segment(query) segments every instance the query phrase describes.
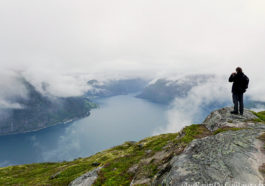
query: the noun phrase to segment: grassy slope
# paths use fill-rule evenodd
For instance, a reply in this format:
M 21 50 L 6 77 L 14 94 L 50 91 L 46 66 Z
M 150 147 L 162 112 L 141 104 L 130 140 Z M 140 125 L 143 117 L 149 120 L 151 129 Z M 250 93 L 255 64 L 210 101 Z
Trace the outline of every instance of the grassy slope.
M 96 162 L 100 164 L 99 166 L 103 166 L 95 183 L 95 185 L 129 185 L 129 184 L 135 175 L 136 174 L 127 170 L 134 165 L 139 164 L 141 165 L 138 171 L 139 174 L 146 178 L 151 178 L 159 172 L 159 167 L 163 162 L 152 161 L 147 164 L 140 164 L 142 160 L 148 159 L 160 151 L 171 152 L 171 154 L 166 161 L 169 161 L 171 157 L 179 153 L 194 139 L 216 134 L 217 133 L 229 130 L 239 130 L 236 128 L 224 128 L 212 133 L 206 129 L 203 125 L 192 125 L 185 127 L 181 133 L 174 133 L 164 134 L 147 138 L 135 143 L 131 142 L 127 142 L 123 144 L 101 152 L 87 158 L 80 158 L 69 162 L 47 163 L 40 163 L 25 165 L 13 166 L 2 168 L 0 168 L 0 185 L 68 185 L 71 181 L 96 167 L 92 164 Z M 259 117 L 259 121 L 265 121 L 265 112 L 254 113 Z
M 25 165 L 13 166 L 2 168 L 0 168 L 0 185 L 66 185 L 76 178 L 94 168 L 93 163 L 97 162 L 101 164 L 98 166 L 105 166 L 102 168 L 98 179 L 95 185 L 129 185 L 134 175 L 126 171 L 133 165 L 137 163 L 142 159 L 149 157 L 160 151 L 164 148 L 177 148 L 177 146 L 185 146 L 195 138 L 203 137 L 210 132 L 202 125 L 192 125 L 187 127 L 183 130 L 183 134 L 180 138 L 178 133 L 164 134 L 147 138 L 136 143 L 128 142 L 105 151 L 100 152 L 88 158 L 80 158 L 76 160 L 68 162 L 50 163 L 40 163 Z M 145 167 L 145 171 L 152 176 L 157 172 L 156 165 L 152 163 Z M 145 153 L 148 149 L 150 153 Z M 56 178 L 51 179 L 52 176 Z

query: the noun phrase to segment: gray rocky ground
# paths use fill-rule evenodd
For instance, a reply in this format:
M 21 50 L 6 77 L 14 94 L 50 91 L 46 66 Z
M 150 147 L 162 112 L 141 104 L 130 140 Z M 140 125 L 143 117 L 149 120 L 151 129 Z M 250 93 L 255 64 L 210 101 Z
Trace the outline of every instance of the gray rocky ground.
M 253 120 L 258 118 L 249 110 L 245 109 L 243 115 L 236 115 L 229 113 L 234 109 L 231 107 L 226 107 L 212 112 L 205 120 L 203 123 L 210 131 L 214 131 L 220 128 L 225 127 L 240 127 L 238 128 L 246 127 L 254 125 L 254 124 Z
M 265 125 L 260 123 L 255 123 L 251 121 L 257 117 L 251 112 L 246 110 L 243 116 L 230 114 L 231 108 L 223 108 L 212 113 L 207 117 L 203 124 L 210 130 L 213 131 L 223 127 L 237 127 L 242 129 L 234 131 L 231 130 L 214 135 L 199 139 L 193 140 L 191 144 L 186 148 L 182 154 L 174 157 L 170 162 L 171 168 L 169 172 L 165 174 L 161 185 L 179 185 L 196 184 L 200 185 L 205 184 L 225 184 L 229 185 L 236 184 L 264 184 L 264 178 L 258 169 L 265 163 L 264 146 L 262 141 L 257 138 L 265 131 Z

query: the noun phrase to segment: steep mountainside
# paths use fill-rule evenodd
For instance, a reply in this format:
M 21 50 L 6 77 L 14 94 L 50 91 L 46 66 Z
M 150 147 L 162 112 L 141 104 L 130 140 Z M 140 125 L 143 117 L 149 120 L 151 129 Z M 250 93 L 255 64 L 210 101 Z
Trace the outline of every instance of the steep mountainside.
M 211 184 L 217 183 L 230 185 L 247 183 L 251 184 L 264 183 L 265 179 L 265 158 L 264 154 L 265 148 L 264 144 L 265 140 L 265 112 L 256 113 L 246 110 L 243 116 L 230 114 L 231 108 L 227 107 L 211 113 L 202 124 L 191 125 L 186 127 L 178 133 L 164 134 L 144 139 L 138 142 L 131 141 L 96 154 L 87 158 L 80 158 L 70 162 L 50 163 L 45 163 L 15 166 L 0 168 L 0 185 L 93 185 L 164 185 Z
M 16 109 L 6 109 L 5 111 L 6 113 L 4 117 L 0 118 L 0 135 L 20 133 L 36 130 L 51 126 L 58 123 L 70 121 L 82 117 L 86 116 L 90 114 L 90 110 L 96 106 L 89 100 L 85 98 L 81 97 L 71 97 L 67 98 L 49 97 L 43 95 L 39 92 L 27 81 L 23 81 L 24 84 L 28 92 L 28 98 L 17 98 L 16 102 L 24 108 Z
M 206 82 L 207 80 L 212 79 L 215 77 L 212 75 L 193 75 L 191 76 L 186 76 L 186 77 L 175 80 L 159 79 L 145 87 L 143 90 L 137 97 L 141 98 L 154 102 L 162 104 L 169 104 L 175 97 L 179 97 L 181 98 L 186 97 L 188 93 L 193 87 Z

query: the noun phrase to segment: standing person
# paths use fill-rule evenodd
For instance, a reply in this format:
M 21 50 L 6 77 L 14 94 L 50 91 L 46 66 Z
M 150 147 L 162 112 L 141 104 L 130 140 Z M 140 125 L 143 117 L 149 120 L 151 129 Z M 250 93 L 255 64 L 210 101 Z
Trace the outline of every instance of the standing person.
M 233 82 L 232 89 L 232 94 L 234 106 L 234 110 L 230 112 L 232 113 L 230 114 L 238 114 L 238 102 L 240 107 L 239 112 L 240 110 L 240 115 L 243 115 L 244 106 L 243 101 L 243 95 L 248 87 L 249 80 L 247 76 L 243 73 L 242 68 L 238 67 L 236 68 L 236 72 L 232 73 L 229 78 L 229 82 Z

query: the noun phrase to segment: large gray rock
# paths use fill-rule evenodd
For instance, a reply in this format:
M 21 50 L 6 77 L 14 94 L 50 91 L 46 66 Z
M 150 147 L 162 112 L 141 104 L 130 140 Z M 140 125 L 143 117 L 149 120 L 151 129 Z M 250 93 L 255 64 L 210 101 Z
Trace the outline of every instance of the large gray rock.
M 165 185 L 200 185 L 207 184 L 224 185 L 261 184 L 265 184 L 265 179 L 258 169 L 265 163 L 264 144 L 258 137 L 265 132 L 265 125 L 261 123 L 257 123 L 250 121 L 257 118 L 253 113 L 248 110 L 245 111 L 243 116 L 237 115 L 231 115 L 230 112 L 233 109 L 228 107 L 212 112 L 206 119 L 203 124 L 212 131 L 224 127 L 241 127 L 242 129 L 235 131 L 228 131 L 203 138 L 193 140 L 186 148 L 183 153 L 172 158 L 170 162 L 171 169 L 162 176 L 162 181 L 155 180 L 153 183 Z
M 182 154 L 174 157 L 171 161 L 171 165 L 172 167 L 170 171 L 164 178 L 163 185 L 181 185 L 198 183 L 201 184 L 211 184 L 218 183 L 223 184 L 228 183 L 255 184 L 264 183 L 264 179 L 259 171 L 259 167 L 265 162 L 265 156 L 262 151 L 263 144 L 260 140 L 256 139 L 262 132 L 265 132 L 265 127 L 262 129 L 244 129 L 236 131 L 230 131 L 196 140 L 194 140 Z
M 97 178 L 98 176 L 98 171 L 103 167 L 99 167 L 95 169 L 77 178 L 70 183 L 69 186 L 91 186 Z
M 243 128 L 254 125 L 254 122 L 251 122 L 252 120 L 257 119 L 257 115 L 256 117 L 250 110 L 245 109 L 243 115 L 236 115 L 229 113 L 234 109 L 231 107 L 227 107 L 220 109 L 213 112 L 207 117 L 203 123 L 209 130 L 213 131 L 223 127 L 236 127 L 240 128 L 245 127 Z

